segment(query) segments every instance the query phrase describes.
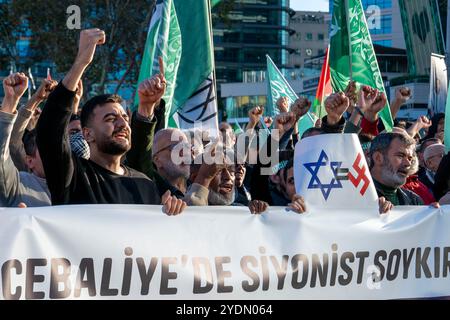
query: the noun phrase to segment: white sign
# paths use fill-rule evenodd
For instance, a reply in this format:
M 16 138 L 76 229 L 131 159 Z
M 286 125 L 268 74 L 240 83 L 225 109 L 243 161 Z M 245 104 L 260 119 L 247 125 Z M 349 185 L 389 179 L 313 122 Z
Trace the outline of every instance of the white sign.
M 356 134 L 328 134 L 309 137 L 301 140 L 295 145 L 294 170 L 296 192 L 304 197 L 307 205 L 326 208 L 369 208 L 378 210 L 377 194 L 360 144 Z

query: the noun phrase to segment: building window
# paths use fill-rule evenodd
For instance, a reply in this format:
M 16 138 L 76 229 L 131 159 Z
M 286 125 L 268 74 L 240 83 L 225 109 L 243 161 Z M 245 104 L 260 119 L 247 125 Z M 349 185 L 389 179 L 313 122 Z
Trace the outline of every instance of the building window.
M 306 33 L 306 40 L 310 41 L 313 40 L 313 34 L 311 33 Z
M 319 33 L 318 36 L 318 40 L 323 41 L 324 39 L 324 34 L 323 33 Z
M 392 33 L 392 16 L 390 15 L 385 15 L 380 17 L 380 22 L 379 27 L 369 27 L 369 29 L 370 33 L 374 35 L 377 34 L 388 34 Z
M 392 40 L 375 40 L 374 39 L 373 44 L 381 45 L 387 47 L 392 47 Z
M 325 53 L 326 52 L 322 49 L 318 49 L 318 55 L 324 55 Z
M 361 0 L 363 8 L 366 8 L 371 5 L 375 5 L 379 7 L 380 7 L 380 9 L 392 8 L 392 0 Z

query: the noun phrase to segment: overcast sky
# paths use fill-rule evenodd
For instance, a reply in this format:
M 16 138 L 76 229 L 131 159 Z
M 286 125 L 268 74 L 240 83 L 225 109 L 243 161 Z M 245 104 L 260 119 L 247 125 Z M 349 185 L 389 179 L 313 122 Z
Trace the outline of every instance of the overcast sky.
M 298 11 L 317 11 L 328 12 L 329 10 L 329 1 L 327 0 L 290 0 L 290 7 L 295 10 Z

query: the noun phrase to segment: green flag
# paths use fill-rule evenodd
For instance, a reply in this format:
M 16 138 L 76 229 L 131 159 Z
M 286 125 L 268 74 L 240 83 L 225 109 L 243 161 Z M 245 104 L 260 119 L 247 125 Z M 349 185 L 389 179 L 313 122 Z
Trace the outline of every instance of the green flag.
M 166 102 L 166 123 L 171 127 L 177 127 L 185 129 L 193 128 L 195 126 L 213 130 L 217 135 L 217 107 L 214 74 L 214 62 L 209 0 L 186 1 L 182 0 L 158 0 L 152 17 L 139 79 L 141 81 L 157 72 L 158 56 L 162 55 L 165 65 L 165 74 L 168 86 L 164 98 Z
M 173 0 L 167 0 L 165 1 L 159 1 L 155 6 L 149 28 L 140 71 L 138 83 L 140 83 L 144 80 L 159 72 L 159 67 L 158 58 L 160 55 L 163 59 L 165 67 L 165 75 L 167 82 L 166 92 L 163 98 L 166 103 L 166 125 L 171 111 L 170 107 L 173 103 L 174 92 L 178 69 L 181 57 L 182 50 L 181 45 L 181 32 L 174 6 Z M 138 101 L 137 94 L 135 104 L 137 107 Z
M 216 135 L 218 131 L 217 104 L 215 84 L 214 67 L 214 53 L 212 37 L 211 9 L 209 0 L 199 0 L 193 1 L 179 0 L 175 0 L 175 5 L 182 35 L 182 45 L 183 51 L 179 67 L 174 98 L 174 105 L 172 106 L 171 113 L 172 118 L 179 128 L 190 128 L 195 126 L 199 126 L 214 131 Z
M 444 132 L 444 143 L 446 152 L 449 152 L 450 150 L 450 93 L 449 95 L 448 93 L 447 98 L 445 113 L 447 116 L 445 117 Z M 450 92 L 450 88 L 449 86 L 448 92 Z
M 385 93 L 385 89 L 372 43 L 363 9 L 360 0 L 333 0 L 333 12 L 330 35 L 330 69 L 333 91 L 344 91 L 350 79 L 354 80 L 360 85 L 367 85 L 375 88 Z M 387 131 L 391 131 L 393 126 L 393 122 L 390 110 L 389 102 L 380 113 L 380 117 Z
M 275 116 L 279 113 L 276 104 L 277 100 L 281 97 L 286 96 L 289 101 L 289 105 L 295 102 L 298 97 L 294 90 L 292 89 L 290 85 L 276 66 L 270 57 L 266 54 L 267 62 L 267 77 L 268 93 L 267 114 L 271 116 Z M 307 114 L 300 118 L 299 123 L 299 133 L 301 137 L 302 133 L 315 125 L 316 117 L 312 113 L 308 112 Z

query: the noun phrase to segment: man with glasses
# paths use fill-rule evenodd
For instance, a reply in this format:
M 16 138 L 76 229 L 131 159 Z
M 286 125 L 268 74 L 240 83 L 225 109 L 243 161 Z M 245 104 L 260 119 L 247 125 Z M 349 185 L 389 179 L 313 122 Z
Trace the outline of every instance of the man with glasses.
M 152 160 L 156 170 L 153 175 L 154 180 L 157 185 L 160 194 L 164 194 L 169 189 L 174 196 L 182 200 L 190 184 L 189 180 L 192 155 L 191 146 L 186 136 L 180 129 L 169 128 L 158 131 L 155 135 L 152 151 Z

